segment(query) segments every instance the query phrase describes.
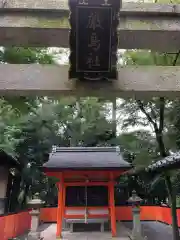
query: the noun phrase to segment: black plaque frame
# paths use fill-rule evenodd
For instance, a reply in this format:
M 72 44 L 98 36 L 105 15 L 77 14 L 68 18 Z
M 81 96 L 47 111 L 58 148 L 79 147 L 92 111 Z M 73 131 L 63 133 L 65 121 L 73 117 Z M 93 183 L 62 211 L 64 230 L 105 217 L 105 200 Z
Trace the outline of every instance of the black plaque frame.
M 70 27 L 71 27 L 69 39 L 70 45 L 70 56 L 69 58 L 70 62 L 69 79 L 92 80 L 112 80 L 117 79 L 117 57 L 118 35 L 117 30 L 119 23 L 119 13 L 121 5 L 121 0 L 69 0 L 70 14 Z

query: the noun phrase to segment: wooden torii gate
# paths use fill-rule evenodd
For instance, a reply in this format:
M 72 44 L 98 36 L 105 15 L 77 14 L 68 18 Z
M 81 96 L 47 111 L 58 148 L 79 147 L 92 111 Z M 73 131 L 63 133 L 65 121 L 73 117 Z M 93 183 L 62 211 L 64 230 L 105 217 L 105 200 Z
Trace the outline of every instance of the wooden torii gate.
M 68 77 L 68 66 L 26 65 L 22 65 L 0 64 L 0 94 L 37 95 L 71 94 L 88 95 L 103 95 L 107 94 L 119 97 L 124 97 L 136 95 L 141 96 L 152 96 L 156 95 L 167 96 L 175 96 L 179 94 L 180 88 L 179 80 L 180 78 L 180 67 L 164 66 L 135 66 L 120 67 L 118 70 L 118 80 L 111 83 L 100 83 L 70 81 Z M 60 47 L 69 48 L 69 43 L 68 39 L 69 31 L 68 17 L 69 13 L 68 0 L 45 0 L 41 1 L 27 0 L 2 0 L 0 4 L 0 46 L 15 46 Z M 120 13 L 120 24 L 118 29 L 119 37 L 118 48 L 125 49 L 150 49 L 156 51 L 177 52 L 180 48 L 180 25 L 179 21 L 180 9 L 180 5 L 168 4 L 132 3 L 123 3 Z

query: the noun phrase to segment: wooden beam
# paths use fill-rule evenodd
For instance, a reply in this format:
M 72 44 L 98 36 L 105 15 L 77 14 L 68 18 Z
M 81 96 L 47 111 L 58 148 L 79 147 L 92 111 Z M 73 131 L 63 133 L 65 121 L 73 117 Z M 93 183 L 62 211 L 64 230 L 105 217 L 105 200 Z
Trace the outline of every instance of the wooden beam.
M 82 82 L 69 80 L 68 75 L 69 66 L 59 66 L 32 64 L 27 65 L 5 64 L 0 64 L 0 95 L 19 95 L 23 96 L 38 95 L 50 95 L 48 96 L 57 95 L 57 96 L 64 95 L 68 95 L 91 96 L 89 95 L 98 96 L 105 96 L 110 97 L 114 96 L 121 97 L 128 97 L 139 96 L 145 97 L 160 96 L 175 97 L 180 95 L 180 67 L 156 66 L 132 66 L 119 68 L 118 79 L 111 82 Z
M 4 7 L 5 9 L 16 10 L 32 9 L 50 10 L 51 11 L 56 10 L 63 9 L 67 11 L 69 10 L 68 5 L 68 0 L 41 0 L 37 1 L 31 0 L 22 0 L 24 1 L 18 0 L 10 0 L 6 1 L 5 2 Z
M 42 10 L 47 12 L 48 11 L 57 11 L 61 10 L 67 12 L 69 12 L 68 0 L 41 0 L 37 1 L 31 0 L 10 0 L 4 2 L 6 3 L 0 8 L 10 11 L 18 11 L 31 10 L 35 11 Z M 123 2 L 122 5 L 121 13 L 123 13 L 128 12 L 134 14 L 139 13 L 137 14 L 144 12 L 146 16 L 149 13 L 157 14 L 157 15 L 166 13 L 166 15 L 170 15 L 180 13 L 180 5 L 178 4 L 169 4 L 149 3 L 141 3 L 127 2 Z
M 39 1 L 36 4 L 34 0 L 29 1 L 11 0 L 13 1 L 8 1 L 4 8 L 0 8 L 0 45 L 7 46 L 26 46 L 47 47 L 51 46 L 58 47 L 69 47 L 69 29 L 68 16 L 69 12 L 67 0 Z M 120 12 L 119 39 L 118 47 L 121 49 L 150 49 L 158 51 L 176 51 L 180 49 L 180 26 L 179 22 L 180 10 L 180 5 L 168 4 L 133 3 L 124 3 Z
M 72 186 L 70 187 L 74 186 L 72 187 L 77 186 L 108 186 L 109 184 L 110 183 L 106 182 L 100 181 L 102 182 L 67 182 L 63 184 L 67 187 Z

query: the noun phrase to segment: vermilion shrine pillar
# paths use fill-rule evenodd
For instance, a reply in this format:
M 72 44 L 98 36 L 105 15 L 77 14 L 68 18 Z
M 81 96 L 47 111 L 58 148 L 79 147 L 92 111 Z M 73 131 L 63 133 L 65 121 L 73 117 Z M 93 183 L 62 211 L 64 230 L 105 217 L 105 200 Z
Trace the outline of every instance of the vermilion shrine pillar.
M 115 206 L 114 191 L 114 185 L 113 176 L 111 176 L 111 181 L 109 183 L 109 200 L 110 214 L 111 226 L 112 236 L 115 237 L 116 237 L 117 233 L 116 224 L 116 217 Z
M 62 236 L 62 226 L 63 222 L 64 208 L 65 200 L 65 196 L 63 196 L 65 191 L 64 190 L 64 181 L 62 173 L 60 176 L 60 180 L 57 184 L 58 188 L 58 200 L 57 217 L 57 229 L 56 236 L 57 238 L 61 238 Z

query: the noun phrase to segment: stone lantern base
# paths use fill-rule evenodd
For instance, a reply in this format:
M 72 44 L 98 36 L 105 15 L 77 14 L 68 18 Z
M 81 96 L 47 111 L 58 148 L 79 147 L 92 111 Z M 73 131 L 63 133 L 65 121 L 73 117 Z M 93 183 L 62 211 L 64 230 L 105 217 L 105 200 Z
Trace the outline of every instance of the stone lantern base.
M 31 231 L 28 235 L 27 240 L 42 240 L 43 238 L 39 235 L 41 234 L 37 232 L 33 233 Z
M 133 236 L 132 234 L 128 236 L 130 237 L 129 238 L 132 240 L 148 240 L 147 236 L 143 237 L 141 235 L 139 236 Z
M 133 215 L 133 226 L 132 233 L 130 237 L 130 239 L 135 240 L 147 240 L 147 237 L 143 237 L 142 234 L 141 226 L 140 215 L 140 208 L 138 207 L 133 207 L 132 211 Z

